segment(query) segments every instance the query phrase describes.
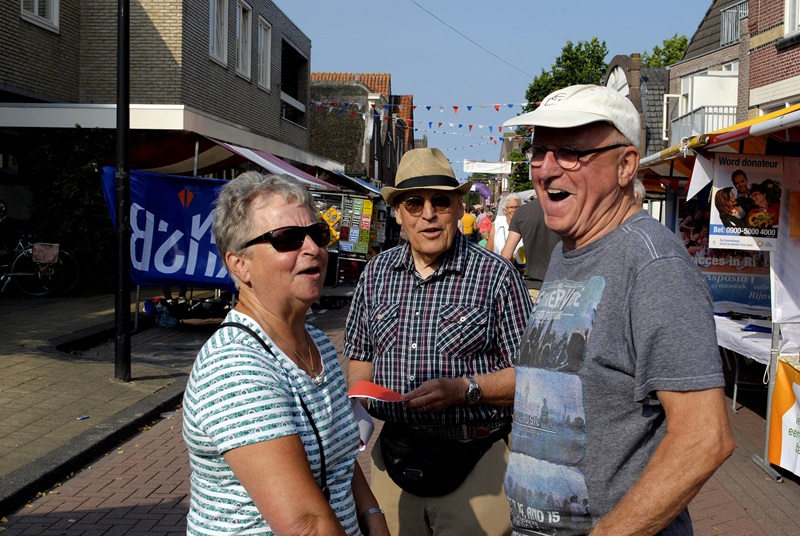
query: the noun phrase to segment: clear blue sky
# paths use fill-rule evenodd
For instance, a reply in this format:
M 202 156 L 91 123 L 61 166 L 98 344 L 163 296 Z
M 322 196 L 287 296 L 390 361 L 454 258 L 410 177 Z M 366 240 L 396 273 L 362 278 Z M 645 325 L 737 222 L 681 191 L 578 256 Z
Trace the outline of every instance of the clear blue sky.
M 500 146 L 490 142 L 489 136 L 497 137 L 497 126 L 520 112 L 528 85 L 542 70 L 549 71 L 567 41 L 587 41 L 595 37 L 605 42 L 609 52 L 607 63 L 614 55 L 648 51 L 676 33 L 691 39 L 712 1 L 708 0 L 673 0 L 669 2 L 655 2 L 651 0 L 618 0 L 614 2 L 594 0 L 491 2 L 482 0 L 272 0 L 312 41 L 311 72 L 358 72 L 391 74 L 393 94 L 410 94 L 414 95 L 416 139 L 428 134 L 429 146 L 441 148 L 451 161 L 459 179 L 468 177 L 463 171 L 463 159 L 499 161 Z M 501 107 L 498 113 L 493 104 L 515 104 L 514 108 Z

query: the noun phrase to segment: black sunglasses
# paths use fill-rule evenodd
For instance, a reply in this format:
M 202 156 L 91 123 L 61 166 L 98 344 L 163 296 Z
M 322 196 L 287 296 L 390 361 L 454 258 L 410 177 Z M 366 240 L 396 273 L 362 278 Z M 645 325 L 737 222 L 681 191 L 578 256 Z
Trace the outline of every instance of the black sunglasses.
M 588 155 L 628 146 L 630 144 L 618 143 L 602 147 L 585 150 L 580 150 L 567 146 L 561 146 L 554 149 L 548 149 L 539 145 L 531 145 L 525 152 L 527 159 L 531 166 L 535 167 L 539 167 L 543 165 L 547 153 L 552 151 L 559 166 L 566 170 L 574 169 L 578 164 L 580 158 Z
M 426 200 L 425 198 L 417 196 L 413 196 L 401 201 L 401 203 L 409 214 L 416 216 L 420 215 L 423 211 Z M 450 196 L 443 194 L 438 194 L 431 197 L 429 200 L 436 213 L 442 213 L 446 212 L 450 209 L 454 199 Z
M 265 233 L 249 241 L 242 246 L 242 250 L 257 243 L 269 242 L 275 250 L 282 252 L 294 251 L 301 248 L 305 240 L 306 235 L 310 236 L 314 243 L 319 247 L 324 247 L 328 245 L 331 236 L 328 224 L 323 222 L 319 222 L 306 227 L 294 226 L 289 226 L 276 229 Z

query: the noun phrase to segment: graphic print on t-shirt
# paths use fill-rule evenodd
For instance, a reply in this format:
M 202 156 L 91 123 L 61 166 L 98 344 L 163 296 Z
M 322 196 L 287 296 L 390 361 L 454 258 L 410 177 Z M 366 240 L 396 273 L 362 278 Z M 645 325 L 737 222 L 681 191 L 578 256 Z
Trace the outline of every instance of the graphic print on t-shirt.
M 578 372 L 583 365 L 586 342 L 590 336 L 597 308 L 605 286 L 604 278 L 594 277 L 586 281 L 559 281 L 546 283 L 542 289 L 522 340 L 516 367 L 516 384 L 512 448 L 506 476 L 506 491 L 511 505 L 512 527 L 524 530 L 516 534 L 549 534 L 588 533 L 592 527 L 591 506 L 584 475 L 580 468 L 585 452 L 585 414 L 582 382 Z

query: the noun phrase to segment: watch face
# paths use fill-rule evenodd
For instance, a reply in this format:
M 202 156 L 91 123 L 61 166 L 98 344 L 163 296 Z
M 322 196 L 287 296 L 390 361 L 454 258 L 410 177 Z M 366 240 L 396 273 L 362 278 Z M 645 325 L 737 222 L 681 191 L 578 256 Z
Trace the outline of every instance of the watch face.
M 470 379 L 469 386 L 466 395 L 467 401 L 470 403 L 474 403 L 478 401 L 481 397 L 482 393 L 480 388 L 475 380 Z

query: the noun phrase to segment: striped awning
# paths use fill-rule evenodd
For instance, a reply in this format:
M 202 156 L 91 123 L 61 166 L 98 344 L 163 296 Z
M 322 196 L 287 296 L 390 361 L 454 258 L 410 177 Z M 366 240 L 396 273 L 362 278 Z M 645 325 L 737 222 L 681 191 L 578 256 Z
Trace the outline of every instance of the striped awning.
M 327 190 L 339 190 L 339 188 L 327 182 L 317 178 L 265 151 L 243 147 L 211 138 L 210 139 L 218 145 L 227 149 L 234 153 L 239 155 L 256 164 L 273 174 L 279 174 L 288 175 L 296 179 L 307 187 L 316 189 Z
M 687 181 L 691 176 L 697 153 L 725 152 L 752 154 L 765 154 L 769 137 L 779 142 L 786 143 L 793 139 L 800 142 L 800 131 L 791 132 L 792 128 L 800 127 L 800 104 L 709 133 L 697 135 L 684 140 L 681 144 L 675 145 L 641 160 L 639 168 L 646 178 L 663 178 L 673 186 Z
M 314 176 L 302 170 L 266 151 L 241 146 L 193 133 L 182 133 L 175 136 L 165 138 L 155 142 L 131 148 L 130 157 L 131 167 L 135 169 L 163 174 L 184 175 L 202 175 L 237 166 L 247 161 L 254 163 L 269 173 L 287 175 L 295 179 L 304 186 L 311 189 L 331 191 L 340 191 L 338 187 Z

